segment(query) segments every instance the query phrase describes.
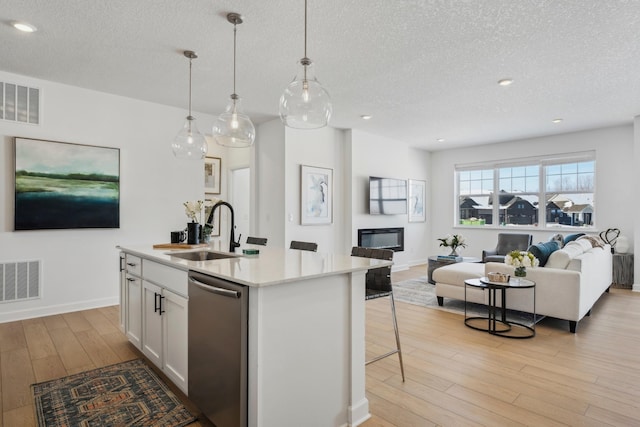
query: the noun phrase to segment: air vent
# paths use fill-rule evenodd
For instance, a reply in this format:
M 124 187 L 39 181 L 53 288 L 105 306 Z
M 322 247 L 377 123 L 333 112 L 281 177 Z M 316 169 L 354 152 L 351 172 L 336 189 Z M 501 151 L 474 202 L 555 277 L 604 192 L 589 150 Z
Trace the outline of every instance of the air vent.
M 40 261 L 24 261 L 20 262 L 16 262 L 0 263 L 0 302 L 10 302 L 31 299 L 40 298 Z
M 40 112 L 40 89 L 27 87 L 12 83 L 0 82 L 0 119 L 28 124 L 39 124 Z

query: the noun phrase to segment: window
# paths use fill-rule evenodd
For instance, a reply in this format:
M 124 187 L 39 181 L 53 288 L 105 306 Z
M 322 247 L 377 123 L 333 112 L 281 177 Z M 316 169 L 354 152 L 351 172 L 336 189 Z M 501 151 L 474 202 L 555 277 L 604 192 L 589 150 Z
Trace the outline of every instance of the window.
M 462 225 L 485 226 L 541 227 L 552 228 L 575 227 L 593 227 L 595 219 L 595 154 L 590 152 L 572 155 L 560 158 L 539 158 L 528 160 L 469 166 L 456 166 L 456 174 L 458 205 L 456 223 Z

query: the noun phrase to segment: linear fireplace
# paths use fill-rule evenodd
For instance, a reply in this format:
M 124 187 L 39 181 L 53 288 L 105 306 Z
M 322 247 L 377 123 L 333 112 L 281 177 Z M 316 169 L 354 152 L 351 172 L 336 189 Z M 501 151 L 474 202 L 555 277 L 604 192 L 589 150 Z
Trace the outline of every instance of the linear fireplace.
M 391 249 L 394 251 L 404 251 L 404 228 L 400 227 L 395 228 L 382 228 L 358 229 L 358 246 L 362 247 L 384 249 Z

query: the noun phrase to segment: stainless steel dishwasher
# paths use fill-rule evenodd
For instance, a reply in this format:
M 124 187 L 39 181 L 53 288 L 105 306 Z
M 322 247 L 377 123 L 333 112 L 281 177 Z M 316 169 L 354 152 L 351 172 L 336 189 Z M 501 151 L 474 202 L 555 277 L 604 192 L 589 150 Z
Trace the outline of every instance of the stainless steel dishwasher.
M 247 357 L 248 287 L 195 272 L 189 271 L 188 346 L 188 397 L 216 427 L 247 427 Z

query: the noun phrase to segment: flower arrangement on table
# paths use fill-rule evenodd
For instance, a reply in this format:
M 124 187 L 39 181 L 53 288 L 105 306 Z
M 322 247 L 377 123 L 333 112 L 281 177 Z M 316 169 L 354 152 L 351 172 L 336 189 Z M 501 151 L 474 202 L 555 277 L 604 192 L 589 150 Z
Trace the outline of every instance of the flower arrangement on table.
M 202 241 L 207 242 L 210 238 L 211 233 L 212 229 L 211 225 L 203 223 L 203 218 L 205 222 L 207 218 L 204 218 L 205 207 L 208 206 L 206 202 L 202 200 L 198 200 L 194 201 L 188 201 L 183 203 L 187 217 L 191 220 L 191 223 L 196 223 L 200 224 L 200 233 Z
M 516 277 L 526 277 L 526 267 L 535 267 L 539 266 L 539 261 L 531 252 L 525 251 L 514 250 L 505 255 L 505 264 L 515 266 L 515 273 L 514 273 Z
M 440 241 L 440 246 L 445 247 L 450 247 L 451 251 L 450 256 L 458 256 L 457 249 L 458 247 L 465 248 L 467 245 L 465 239 L 462 235 L 458 234 L 448 235 L 446 237 L 436 239 Z

